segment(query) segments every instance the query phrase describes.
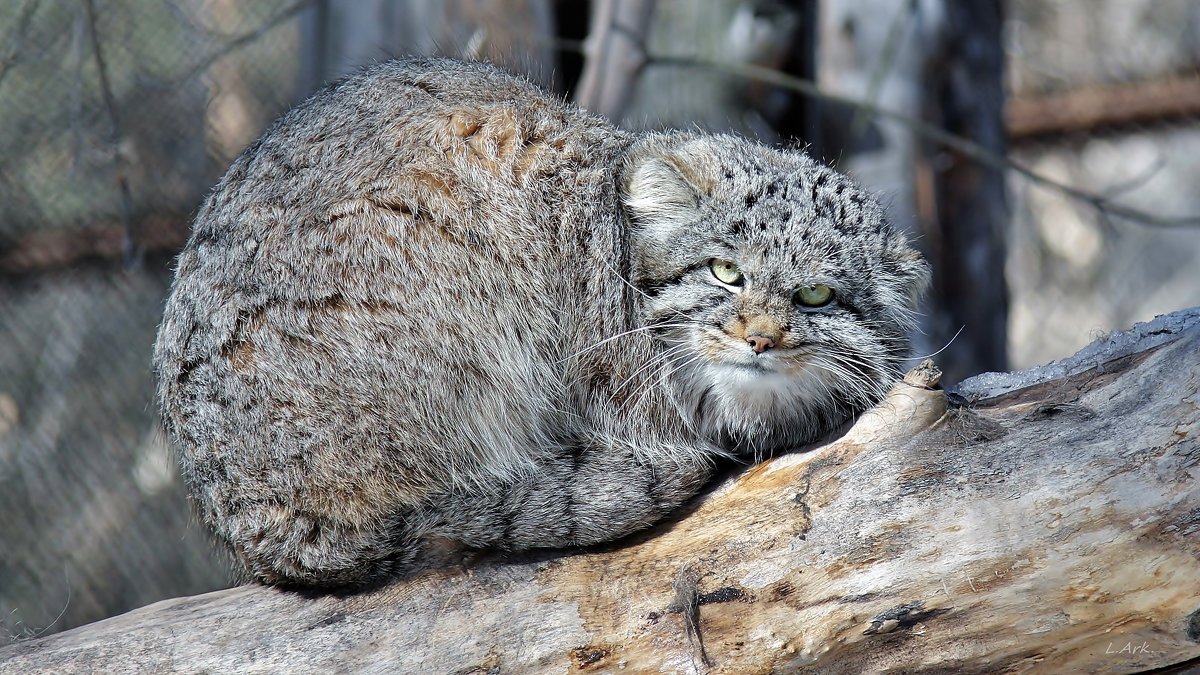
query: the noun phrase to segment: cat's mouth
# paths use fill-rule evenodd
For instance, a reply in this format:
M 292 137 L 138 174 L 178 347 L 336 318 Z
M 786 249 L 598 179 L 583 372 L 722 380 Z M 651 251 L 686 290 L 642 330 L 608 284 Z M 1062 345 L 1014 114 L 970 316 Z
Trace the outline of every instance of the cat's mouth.
M 788 348 L 761 354 L 748 353 L 738 350 L 726 350 L 710 362 L 716 365 L 749 374 L 801 376 L 810 370 L 810 351 L 802 348 Z
M 774 347 L 760 351 L 756 350 L 753 345 L 722 332 L 719 334 L 711 333 L 702 342 L 700 352 L 711 364 L 733 368 L 748 372 L 787 374 L 798 374 L 802 371 L 806 370 L 812 351 L 808 346 Z

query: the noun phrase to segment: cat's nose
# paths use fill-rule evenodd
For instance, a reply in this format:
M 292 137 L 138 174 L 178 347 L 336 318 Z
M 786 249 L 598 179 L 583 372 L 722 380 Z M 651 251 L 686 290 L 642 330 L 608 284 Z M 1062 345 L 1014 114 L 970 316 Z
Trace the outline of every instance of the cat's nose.
M 770 337 L 760 334 L 752 334 L 747 337 L 747 342 L 756 353 L 760 354 L 774 347 L 776 342 Z

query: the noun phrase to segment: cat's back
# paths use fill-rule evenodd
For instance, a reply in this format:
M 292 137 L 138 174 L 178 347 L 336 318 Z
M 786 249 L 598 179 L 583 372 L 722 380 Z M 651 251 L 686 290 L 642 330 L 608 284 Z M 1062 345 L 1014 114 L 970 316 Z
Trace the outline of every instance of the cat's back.
M 384 62 L 331 85 L 283 116 L 236 160 L 203 206 L 195 225 L 195 237 L 245 224 L 260 228 L 278 223 L 320 225 L 370 205 L 413 217 L 420 224 L 434 224 L 466 237 L 499 215 L 501 223 L 523 230 L 534 214 L 491 212 L 484 219 L 474 208 L 526 204 L 553 205 L 604 184 L 588 174 L 589 167 L 607 168 L 631 139 L 602 120 L 553 97 L 527 81 L 488 65 L 439 58 Z
M 404 436 L 413 456 L 425 457 L 402 472 L 414 484 L 430 483 L 477 462 L 483 474 L 510 474 L 531 461 L 529 448 L 546 446 L 547 413 L 561 396 L 562 323 L 589 309 L 591 259 L 611 260 L 622 238 L 611 169 L 633 138 L 611 125 L 491 66 L 431 59 L 383 63 L 333 85 L 286 114 L 236 160 L 200 208 L 178 266 L 154 353 L 168 427 L 179 440 L 189 481 L 202 483 L 211 454 L 250 465 L 289 451 L 298 458 L 351 444 L 362 455 L 394 456 L 387 439 Z M 455 417 L 467 420 L 454 427 L 477 429 L 462 458 L 436 456 L 455 432 L 442 425 Z M 517 428 L 497 428 L 494 419 L 529 420 Z M 334 475 L 339 462 L 304 460 Z
M 430 301 L 462 300 L 453 279 L 466 280 L 480 293 L 490 285 L 523 285 L 525 294 L 568 287 L 559 276 L 578 269 L 582 260 L 619 245 L 619 219 L 612 177 L 613 164 L 632 141 L 632 136 L 512 75 L 489 65 L 442 59 L 387 61 L 333 84 L 284 115 L 237 158 L 207 198 L 195 218 L 192 235 L 180 257 L 172 302 L 190 301 L 203 306 L 198 313 L 213 316 L 263 292 L 296 303 L 385 303 L 390 290 L 401 293 L 417 284 L 429 290 L 425 298 L 392 298 L 412 309 Z M 555 297 L 548 301 L 571 304 L 572 298 Z M 436 279 L 447 283 L 439 294 Z

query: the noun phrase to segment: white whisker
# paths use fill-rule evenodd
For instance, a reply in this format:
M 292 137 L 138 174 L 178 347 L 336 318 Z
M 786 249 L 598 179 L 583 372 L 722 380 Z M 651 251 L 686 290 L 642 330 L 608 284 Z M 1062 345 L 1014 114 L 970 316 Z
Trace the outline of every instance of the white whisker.
M 958 330 L 943 347 L 932 353 L 924 356 L 906 357 L 902 360 L 921 360 L 935 356 L 939 354 L 949 347 L 962 332 L 965 328 L 965 325 L 959 328 Z
M 691 324 L 650 324 L 625 331 L 603 339 L 555 362 L 556 364 L 560 364 L 564 362 L 577 357 L 614 340 L 633 334 L 641 332 L 650 331 L 657 328 L 686 328 Z

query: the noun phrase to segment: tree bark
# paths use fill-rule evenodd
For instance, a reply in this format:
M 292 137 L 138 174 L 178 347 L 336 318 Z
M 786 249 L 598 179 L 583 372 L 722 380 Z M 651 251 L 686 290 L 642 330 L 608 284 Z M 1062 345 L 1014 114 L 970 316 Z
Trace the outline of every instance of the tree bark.
M 750 467 L 720 482 L 673 521 L 611 546 L 517 557 L 482 556 L 455 569 L 432 570 L 372 591 L 346 595 L 314 595 L 250 586 L 163 602 L 71 631 L 0 648 L 0 672 L 418 672 L 422 673 L 663 672 L 1129 672 L 1200 663 L 1200 308 L 1169 315 L 1098 341 L 1070 359 L 1022 373 L 984 375 L 967 380 L 949 395 L 929 386 L 928 370 L 917 369 L 880 405 L 831 442 Z

